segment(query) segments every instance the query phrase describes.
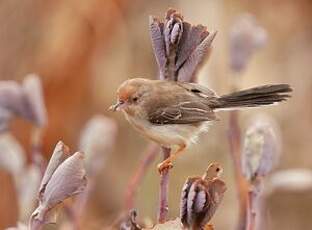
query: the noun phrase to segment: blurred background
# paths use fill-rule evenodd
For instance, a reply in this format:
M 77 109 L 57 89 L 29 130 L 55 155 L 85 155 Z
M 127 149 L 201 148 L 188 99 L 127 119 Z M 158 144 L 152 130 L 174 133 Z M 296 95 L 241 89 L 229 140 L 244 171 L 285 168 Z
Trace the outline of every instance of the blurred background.
M 158 71 L 151 45 L 148 28 L 148 15 L 163 17 L 169 6 L 179 10 L 187 22 L 206 25 L 209 30 L 217 30 L 218 34 L 213 43 L 214 48 L 209 60 L 199 72 L 199 82 L 214 89 L 218 94 L 228 93 L 231 89 L 231 79 L 235 77 L 229 66 L 229 35 L 231 27 L 238 16 L 247 12 L 255 16 L 258 22 L 267 32 L 267 44 L 253 56 L 246 69 L 241 75 L 239 84 L 241 88 L 270 83 L 289 83 L 294 89 L 292 100 L 278 106 L 241 112 L 240 123 L 243 131 L 254 114 L 263 113 L 271 115 L 280 126 L 282 139 L 282 153 L 281 160 L 276 170 L 294 168 L 312 168 L 312 102 L 312 71 L 311 67 L 312 53 L 312 2 L 308 0 L 221 1 L 217 0 L 195 1 L 178 0 L 162 1 L 125 0 L 53 1 L 21 1 L 0 1 L 0 80 L 14 79 L 20 81 L 29 73 L 38 73 L 43 81 L 44 95 L 48 113 L 48 121 L 43 140 L 43 150 L 45 157 L 49 158 L 57 141 L 62 139 L 73 151 L 78 149 L 81 130 L 93 115 L 101 114 L 114 119 L 119 127 L 114 151 L 105 160 L 103 169 L 98 176 L 83 219 L 83 229 L 97 229 L 110 223 L 119 215 L 127 183 L 137 167 L 149 142 L 134 131 L 121 114 L 108 112 L 107 108 L 115 101 L 115 91 L 119 84 L 125 80 L 135 77 L 157 78 Z M 192 146 L 176 161 L 170 177 L 169 212 L 171 218 L 178 217 L 181 186 L 189 175 L 201 175 L 210 161 L 219 161 L 224 167 L 224 178 L 228 188 L 223 201 L 213 220 L 216 229 L 229 229 L 236 224 L 238 204 L 233 172 L 233 166 L 229 152 L 227 136 L 228 114 L 220 112 L 220 120 L 211 127 L 209 133 L 201 136 L 198 144 Z M 158 202 L 159 177 L 155 167 L 162 157 L 160 155 L 149 169 L 139 190 L 135 202 L 139 217 L 155 220 Z M 0 229 L 15 224 L 18 216 L 17 209 L 7 201 L 12 193 L 4 172 L 1 173 Z M 29 152 L 30 124 L 20 119 L 15 119 L 11 125 L 14 134 L 25 149 L 30 162 Z

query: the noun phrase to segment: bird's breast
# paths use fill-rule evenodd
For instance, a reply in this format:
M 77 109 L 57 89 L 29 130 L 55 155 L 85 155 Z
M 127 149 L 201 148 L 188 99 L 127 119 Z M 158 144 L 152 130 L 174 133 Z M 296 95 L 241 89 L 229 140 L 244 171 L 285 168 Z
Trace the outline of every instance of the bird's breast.
M 127 119 L 132 126 L 144 136 L 149 139 L 163 146 L 167 146 L 169 147 L 173 145 L 177 145 L 179 146 L 183 145 L 187 145 L 192 142 L 194 142 L 199 133 L 203 130 L 203 125 L 197 126 L 199 125 L 185 124 L 176 124 L 156 125 L 151 123 L 147 120 L 140 118 L 135 117 L 125 113 Z

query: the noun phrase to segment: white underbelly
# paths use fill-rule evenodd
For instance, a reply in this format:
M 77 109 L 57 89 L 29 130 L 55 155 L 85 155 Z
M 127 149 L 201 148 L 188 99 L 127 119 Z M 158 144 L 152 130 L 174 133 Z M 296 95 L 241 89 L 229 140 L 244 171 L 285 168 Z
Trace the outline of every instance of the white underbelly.
M 158 125 L 154 125 L 147 121 L 144 121 L 140 119 L 136 119 L 127 115 L 127 119 L 141 134 L 163 146 L 182 145 L 188 145 L 193 142 L 194 143 L 201 132 L 207 131 L 208 126 L 209 122 L 204 122 L 200 127 L 188 124 L 176 124 Z

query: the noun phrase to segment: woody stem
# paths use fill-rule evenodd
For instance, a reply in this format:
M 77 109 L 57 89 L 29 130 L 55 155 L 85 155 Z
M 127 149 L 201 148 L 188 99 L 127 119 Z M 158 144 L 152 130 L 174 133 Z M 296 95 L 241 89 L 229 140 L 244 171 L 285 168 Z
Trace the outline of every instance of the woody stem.
M 151 164 L 152 164 L 156 157 L 159 152 L 159 148 L 158 146 L 154 144 L 150 144 L 147 148 L 143 154 L 143 157 L 138 167 L 135 172 L 131 178 L 126 190 L 125 199 L 125 203 L 124 205 L 126 210 L 131 210 L 134 206 L 134 202 L 137 191 L 140 184 Z
M 168 207 L 168 203 L 169 183 L 169 169 L 164 169 L 166 170 L 162 170 L 160 177 L 160 182 L 159 205 L 158 221 L 159 223 L 163 223 L 166 221 L 169 209 Z M 164 161 L 165 160 L 170 156 L 170 148 L 168 148 L 162 147 L 163 157 Z
M 247 225 L 246 229 L 249 230 L 254 230 L 255 228 L 256 216 L 256 212 L 255 205 L 257 197 L 257 193 L 252 189 L 250 189 L 250 191 L 248 193 L 248 201 L 247 210 L 248 218 Z
M 237 228 L 237 230 L 244 230 L 246 229 L 247 217 L 247 198 L 248 188 L 247 183 L 242 174 L 240 165 L 241 157 L 241 145 L 240 147 L 241 142 L 241 138 L 240 129 L 238 121 L 238 111 L 234 111 L 230 113 L 229 123 L 228 140 L 229 138 L 230 152 L 234 165 L 234 170 L 238 193 L 240 211 L 239 214 L 239 222 Z

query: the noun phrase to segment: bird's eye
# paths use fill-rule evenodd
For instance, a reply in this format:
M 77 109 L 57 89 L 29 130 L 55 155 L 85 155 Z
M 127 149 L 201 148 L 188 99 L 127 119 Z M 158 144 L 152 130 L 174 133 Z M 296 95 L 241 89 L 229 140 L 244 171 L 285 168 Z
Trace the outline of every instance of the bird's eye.
M 216 172 L 219 172 L 220 170 L 220 168 L 218 166 L 216 169 Z
M 137 102 L 138 101 L 138 97 L 133 97 L 132 101 L 133 99 L 133 102 Z

